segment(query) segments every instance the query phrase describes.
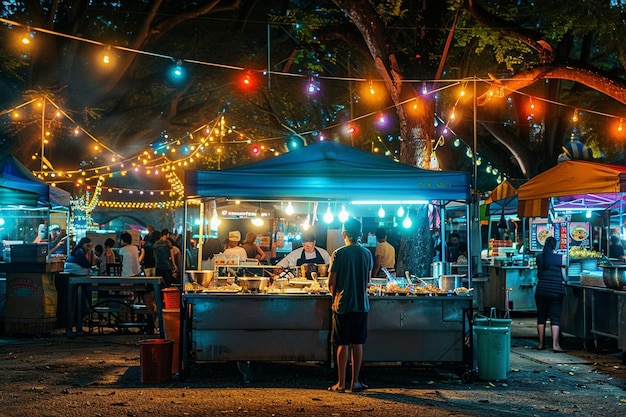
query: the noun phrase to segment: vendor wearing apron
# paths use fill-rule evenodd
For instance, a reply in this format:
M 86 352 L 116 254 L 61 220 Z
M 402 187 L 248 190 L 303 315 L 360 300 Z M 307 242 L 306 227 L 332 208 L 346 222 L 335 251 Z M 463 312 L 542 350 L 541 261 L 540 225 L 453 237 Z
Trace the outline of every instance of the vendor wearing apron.
M 294 250 L 278 262 L 277 266 L 285 268 L 298 267 L 304 264 L 329 264 L 330 260 L 330 255 L 326 250 L 315 245 L 315 236 L 313 232 L 305 232 L 301 234 L 303 246 Z

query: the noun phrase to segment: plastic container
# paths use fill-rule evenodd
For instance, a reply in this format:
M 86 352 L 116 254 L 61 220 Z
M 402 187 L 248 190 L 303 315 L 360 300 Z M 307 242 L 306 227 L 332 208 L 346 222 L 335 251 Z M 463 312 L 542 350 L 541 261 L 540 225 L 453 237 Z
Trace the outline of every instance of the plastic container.
M 175 374 L 179 372 L 180 342 L 180 309 L 164 309 L 163 312 L 164 327 L 166 339 L 174 341 L 173 347 L 172 360 L 171 373 Z
M 480 326 L 475 326 L 474 331 L 476 336 L 475 341 L 477 348 L 478 379 L 485 381 L 493 381 L 506 380 L 508 373 L 510 353 L 510 329 L 506 327 Z
M 148 339 L 140 342 L 141 383 L 146 384 L 158 384 L 168 382 L 171 378 L 172 357 L 174 341 L 165 339 Z
M 511 333 L 512 320 L 510 318 L 510 313 L 507 311 L 504 318 L 501 319 L 496 317 L 496 310 L 493 306 L 490 311 L 490 316 L 488 317 L 477 316 L 474 321 L 474 326 L 505 327 L 509 329 L 509 333 Z M 507 373 L 510 369 L 510 354 L 507 354 L 507 363 L 506 361 Z M 475 342 L 474 349 L 474 358 L 476 359 L 478 357 L 477 353 L 476 344 Z M 475 331 L 474 333 L 474 339 L 476 339 Z
M 163 288 L 162 291 L 165 307 L 164 305 L 165 309 L 180 309 L 181 300 L 180 302 L 181 296 L 180 291 L 174 287 Z

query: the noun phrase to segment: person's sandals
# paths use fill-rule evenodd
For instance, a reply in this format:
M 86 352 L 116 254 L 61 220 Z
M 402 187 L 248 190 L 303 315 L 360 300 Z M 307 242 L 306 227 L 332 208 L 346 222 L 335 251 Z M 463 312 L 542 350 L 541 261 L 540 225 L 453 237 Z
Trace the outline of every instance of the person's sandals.
M 351 392 L 361 392 L 367 390 L 369 387 L 366 385 L 359 382 L 352 387 Z
M 539 350 L 545 350 L 545 347 L 539 346 L 538 346 L 534 349 Z
M 344 393 L 345 392 L 345 388 L 341 388 L 336 385 L 334 385 L 329 387 L 328 386 L 328 391 L 340 393 Z

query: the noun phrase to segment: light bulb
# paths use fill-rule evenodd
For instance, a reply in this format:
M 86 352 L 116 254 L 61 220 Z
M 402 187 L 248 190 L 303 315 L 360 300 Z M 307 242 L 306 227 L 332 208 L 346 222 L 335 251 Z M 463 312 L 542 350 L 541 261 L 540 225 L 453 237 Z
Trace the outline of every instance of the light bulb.
M 401 206 L 400 206 L 397 212 L 398 217 L 403 217 L 405 213 L 404 208 Z
M 211 230 L 217 230 L 219 225 L 221 222 L 217 214 L 217 212 L 218 211 L 214 210 L 213 215 L 210 221 L 210 224 Z
M 306 219 L 302 224 L 302 229 L 306 231 L 307 230 L 310 228 L 310 215 L 307 215 Z
M 327 210 L 323 217 L 324 222 L 328 224 L 332 223 L 334 219 L 334 216 L 331 211 L 330 204 L 329 204 L 327 208 Z
M 294 209 L 292 205 L 291 201 L 289 201 L 285 211 L 287 215 L 292 215 L 294 213 Z
M 385 216 L 385 211 L 382 205 L 381 205 L 378 211 L 378 217 L 380 218 L 384 218 Z
M 407 229 L 411 227 L 412 226 L 412 222 L 409 216 L 408 211 L 406 216 L 402 223 L 403 227 Z
M 346 209 L 344 205 L 342 205 L 342 208 L 338 216 L 339 219 L 341 223 L 345 223 L 348 219 L 349 218 L 349 214 Z

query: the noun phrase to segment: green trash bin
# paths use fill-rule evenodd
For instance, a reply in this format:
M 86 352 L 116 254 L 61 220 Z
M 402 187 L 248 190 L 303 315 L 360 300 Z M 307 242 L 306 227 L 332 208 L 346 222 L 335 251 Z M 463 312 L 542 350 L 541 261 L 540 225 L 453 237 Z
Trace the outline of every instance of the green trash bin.
M 512 322 L 510 318 L 509 312 L 507 311 L 504 318 L 501 319 L 496 317 L 496 309 L 492 307 L 490 311 L 490 317 L 480 316 L 476 316 L 474 320 L 474 326 L 504 327 L 509 328 L 509 340 L 510 338 Z M 506 365 L 507 373 L 510 369 L 510 353 L 506 355 Z M 474 341 L 474 360 L 477 361 L 478 353 L 476 343 Z M 476 340 L 476 334 L 474 330 L 474 340 Z M 510 340 L 509 341 L 509 347 L 510 345 Z
M 506 380 L 509 369 L 510 345 L 510 328 L 506 327 L 482 326 L 474 326 L 475 342 L 477 354 L 478 379 L 485 381 L 493 381 Z

